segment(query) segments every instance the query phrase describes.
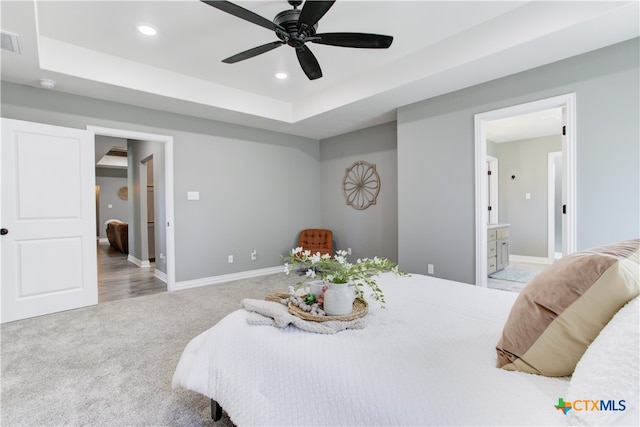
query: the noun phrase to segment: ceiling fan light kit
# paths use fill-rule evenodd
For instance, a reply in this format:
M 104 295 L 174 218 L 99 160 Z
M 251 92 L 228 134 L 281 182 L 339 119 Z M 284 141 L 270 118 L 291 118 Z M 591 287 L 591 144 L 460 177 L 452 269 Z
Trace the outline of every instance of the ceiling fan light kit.
M 272 21 L 228 1 L 216 0 L 200 0 L 204 3 L 244 20 L 274 31 L 279 40 L 268 43 L 242 52 L 222 60 L 222 62 L 231 64 L 248 59 L 267 52 L 286 44 L 295 48 L 298 60 L 303 71 L 311 81 L 322 77 L 322 70 L 315 56 L 306 45 L 307 42 L 334 46 L 354 48 L 383 49 L 389 48 L 393 40 L 392 36 L 364 33 L 349 33 L 345 32 L 333 33 L 316 33 L 318 26 L 318 22 L 329 10 L 336 1 L 306 1 L 301 9 L 297 9 L 303 2 L 298 0 L 289 0 L 288 3 L 294 8 L 278 13 Z

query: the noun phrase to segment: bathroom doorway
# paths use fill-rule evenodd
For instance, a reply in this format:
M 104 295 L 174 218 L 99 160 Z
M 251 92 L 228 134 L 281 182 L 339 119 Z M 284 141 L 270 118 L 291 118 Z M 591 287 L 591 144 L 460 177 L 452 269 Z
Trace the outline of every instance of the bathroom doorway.
M 486 112 L 475 115 L 476 178 L 476 285 L 487 287 L 487 226 L 489 219 L 487 204 L 489 197 L 489 187 L 487 177 L 488 166 L 487 139 L 487 126 L 492 121 L 553 109 L 560 108 L 562 112 L 562 208 L 563 255 L 574 252 L 576 247 L 575 224 L 576 213 L 575 192 L 575 148 L 576 144 L 575 129 L 576 118 L 575 99 L 575 94 L 569 94 Z

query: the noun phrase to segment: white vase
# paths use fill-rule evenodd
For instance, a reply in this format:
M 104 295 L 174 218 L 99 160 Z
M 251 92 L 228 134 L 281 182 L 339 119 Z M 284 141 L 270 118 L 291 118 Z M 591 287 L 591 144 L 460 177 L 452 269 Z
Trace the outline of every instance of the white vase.
M 339 316 L 351 314 L 353 310 L 353 303 L 355 296 L 354 288 L 346 284 L 339 284 L 329 283 L 328 288 L 324 293 L 324 310 L 327 315 L 335 316 Z
M 314 280 L 309 283 L 309 289 L 308 293 L 310 294 L 314 294 L 318 297 L 323 293 L 322 289 L 324 286 L 324 282 L 321 280 Z

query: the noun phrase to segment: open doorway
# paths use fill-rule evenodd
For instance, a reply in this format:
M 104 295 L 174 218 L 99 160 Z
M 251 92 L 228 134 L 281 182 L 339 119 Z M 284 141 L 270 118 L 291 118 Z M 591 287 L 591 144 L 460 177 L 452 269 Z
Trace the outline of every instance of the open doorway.
M 575 237 L 575 142 L 575 94 L 565 95 L 478 114 L 475 117 L 476 171 L 476 284 L 480 286 L 487 286 L 487 277 L 491 264 L 489 260 L 489 239 L 488 232 L 503 224 L 495 224 L 501 222 L 500 215 L 496 217 L 491 215 L 487 205 L 489 198 L 490 182 L 487 178 L 489 159 L 496 156 L 495 148 L 488 143 L 487 132 L 492 122 L 549 110 L 558 110 L 562 112 L 563 134 L 561 138 L 562 168 L 562 204 L 563 208 L 562 223 L 562 251 L 565 255 L 574 252 L 576 244 Z M 502 179 L 510 179 L 515 183 L 519 179 L 516 173 L 507 173 L 501 172 Z M 522 191 L 523 200 L 532 198 L 530 193 Z M 501 230 L 503 235 L 508 236 L 509 232 L 508 227 Z M 502 207 L 506 204 L 498 202 Z M 546 225 L 547 217 L 543 219 Z M 548 236 L 548 231 L 543 234 Z M 547 201 L 545 196 L 545 206 Z
M 126 141 L 127 153 L 127 162 L 133 165 L 127 168 L 126 187 L 129 193 L 127 204 L 127 221 L 134 224 L 128 254 L 123 262 L 125 266 L 138 274 L 142 274 L 146 279 L 133 278 L 133 280 L 154 280 L 156 285 L 161 284 L 164 290 L 172 291 L 175 284 L 173 213 L 173 198 L 172 137 L 123 130 L 88 126 L 88 130 L 93 132 L 94 138 L 107 137 Z M 135 290 L 127 291 L 132 296 L 143 295 L 146 291 Z M 152 187 L 153 197 L 148 198 L 148 186 Z M 151 266 L 151 262 L 155 262 L 156 258 L 160 258 L 161 264 Z M 152 221 L 152 232 L 149 232 L 149 217 Z M 150 151 L 150 146 L 157 151 Z M 163 227 L 158 227 L 158 222 Z M 149 249 L 153 244 L 153 250 Z
M 155 263 L 156 241 L 163 242 L 167 239 L 156 239 L 154 217 L 164 217 L 163 213 L 155 215 L 160 206 L 155 206 L 154 189 L 156 179 L 153 166 L 153 154 L 149 155 L 150 150 L 163 150 L 162 144 L 134 140 L 96 135 L 95 140 L 96 168 L 96 221 L 98 241 L 97 254 L 98 288 L 98 302 L 104 302 L 167 291 L 167 284 L 156 274 L 163 269 Z M 159 170 L 159 175 L 163 175 L 164 165 Z M 165 250 L 163 246 L 158 252 L 164 254 Z M 142 161 L 135 160 L 144 156 Z M 165 200 L 162 193 L 160 200 Z

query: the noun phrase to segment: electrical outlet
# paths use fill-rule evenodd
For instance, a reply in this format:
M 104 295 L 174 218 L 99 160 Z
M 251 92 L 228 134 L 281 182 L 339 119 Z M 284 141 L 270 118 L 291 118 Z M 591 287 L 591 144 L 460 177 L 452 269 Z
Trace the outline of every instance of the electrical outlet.
M 433 275 L 434 273 L 434 265 L 432 264 L 428 264 L 428 267 L 427 272 L 429 275 Z
M 233 255 L 228 255 L 228 263 L 232 263 L 234 262 Z
M 350 255 L 352 254 L 352 249 L 350 248 L 347 249 L 347 254 Z
M 257 258 L 257 250 L 253 250 L 251 253 L 251 260 L 256 260 Z

